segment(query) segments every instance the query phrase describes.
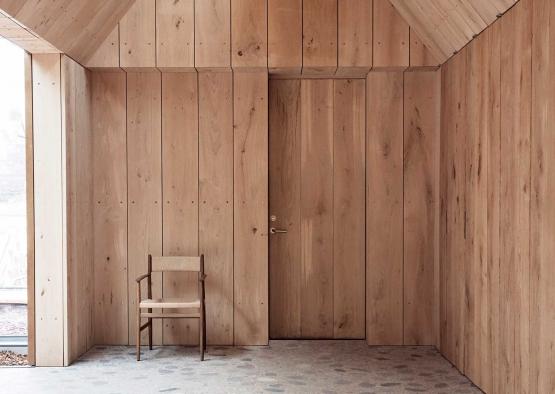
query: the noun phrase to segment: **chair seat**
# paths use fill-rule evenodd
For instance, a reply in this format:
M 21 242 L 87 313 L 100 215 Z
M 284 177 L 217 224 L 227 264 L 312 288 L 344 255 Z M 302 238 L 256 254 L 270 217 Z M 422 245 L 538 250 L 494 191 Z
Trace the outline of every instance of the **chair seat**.
M 189 300 L 177 298 L 161 298 L 157 299 L 146 299 L 141 301 L 139 305 L 140 308 L 162 308 L 166 309 L 177 308 L 200 308 L 200 300 L 195 300 L 191 301 Z

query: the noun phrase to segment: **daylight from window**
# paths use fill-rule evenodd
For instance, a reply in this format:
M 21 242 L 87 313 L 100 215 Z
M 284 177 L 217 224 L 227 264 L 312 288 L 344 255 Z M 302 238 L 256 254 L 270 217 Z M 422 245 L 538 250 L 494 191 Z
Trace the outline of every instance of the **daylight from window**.
M 25 92 L 24 51 L 7 40 L 0 38 L 0 203 L 0 337 L 26 335 L 26 266 L 27 243 L 26 234 L 26 175 L 25 152 Z

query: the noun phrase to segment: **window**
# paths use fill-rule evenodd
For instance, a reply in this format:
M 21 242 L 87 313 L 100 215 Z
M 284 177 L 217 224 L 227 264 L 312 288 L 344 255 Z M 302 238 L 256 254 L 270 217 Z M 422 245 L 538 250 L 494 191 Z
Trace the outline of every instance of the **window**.
M 13 336 L 26 336 L 27 317 L 26 313 L 27 293 L 27 249 L 26 194 L 26 149 L 25 116 L 25 85 L 24 50 L 0 37 L 0 108 L 0 337 Z

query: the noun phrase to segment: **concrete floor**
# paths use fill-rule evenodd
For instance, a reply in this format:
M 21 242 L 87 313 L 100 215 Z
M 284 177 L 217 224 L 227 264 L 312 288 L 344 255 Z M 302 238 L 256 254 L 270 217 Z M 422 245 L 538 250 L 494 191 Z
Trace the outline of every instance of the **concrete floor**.
M 481 393 L 432 347 L 368 347 L 364 341 L 272 341 L 268 347 L 209 347 L 207 361 L 199 362 L 196 348 L 170 347 L 158 347 L 151 351 L 143 349 L 143 361 L 135 362 L 134 347 L 96 347 L 71 366 L 66 368 L 35 368 L 25 367 L 0 369 L 0 382 L 9 382 L 8 392 L 15 393 L 202 393 L 409 393 L 417 392 L 434 393 Z

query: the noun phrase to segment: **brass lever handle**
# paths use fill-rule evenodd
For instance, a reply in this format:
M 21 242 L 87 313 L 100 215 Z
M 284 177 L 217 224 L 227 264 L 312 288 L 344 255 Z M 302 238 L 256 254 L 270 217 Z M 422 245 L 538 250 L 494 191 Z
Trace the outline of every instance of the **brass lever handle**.
M 270 228 L 270 233 L 273 234 L 278 234 L 287 233 L 288 231 L 284 229 L 277 229 L 273 227 Z

